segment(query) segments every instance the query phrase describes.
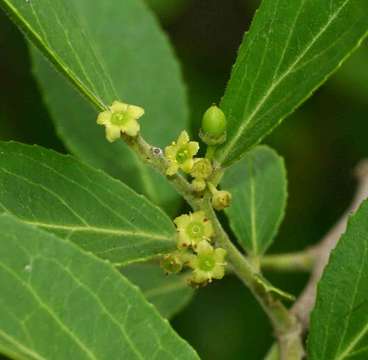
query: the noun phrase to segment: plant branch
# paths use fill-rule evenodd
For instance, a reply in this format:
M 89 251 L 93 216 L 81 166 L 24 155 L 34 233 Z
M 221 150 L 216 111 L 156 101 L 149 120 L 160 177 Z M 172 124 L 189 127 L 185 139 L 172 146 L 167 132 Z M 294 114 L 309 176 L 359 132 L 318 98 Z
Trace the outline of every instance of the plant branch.
M 275 296 L 270 290 L 268 282 L 264 279 L 259 271 L 232 243 L 217 217 L 211 203 L 211 195 L 208 190 L 203 199 L 193 193 L 190 183 L 184 177 L 179 174 L 172 176 L 167 176 L 166 171 L 168 167 L 167 161 L 164 156 L 161 149 L 153 147 L 149 144 L 139 135 L 133 138 L 128 136 L 123 135 L 122 137 L 135 153 L 146 163 L 150 165 L 169 180 L 174 187 L 184 198 L 194 210 L 203 210 L 208 218 L 214 226 L 217 244 L 226 250 L 228 259 L 235 273 L 244 284 L 248 287 L 260 304 L 270 319 L 274 328 L 279 345 L 281 359 L 293 359 L 297 360 L 302 359 L 304 352 L 301 334 L 301 327 L 297 319 Z M 217 184 L 223 173 L 220 167 L 214 173 L 213 179 Z
M 294 315 L 290 313 L 286 307 L 268 291 L 266 286 L 262 286 L 262 276 L 254 266 L 238 250 L 233 244 L 224 230 L 215 213 L 210 201 L 210 194 L 206 194 L 203 200 L 202 210 L 204 210 L 207 216 L 211 221 L 214 226 L 217 244 L 226 250 L 228 259 L 232 266 L 234 272 L 244 284 L 248 287 L 260 304 L 270 319 L 272 323 L 277 338 L 279 343 L 281 356 L 282 359 L 302 359 L 304 352 L 301 337 L 301 328 L 299 323 Z
M 199 208 L 200 199 L 192 193 L 192 189 L 190 184 L 182 175 L 178 174 L 171 176 L 167 176 L 166 173 L 168 166 L 167 160 L 164 158 L 162 150 L 158 147 L 154 147 L 149 144 L 139 135 L 136 137 L 130 137 L 122 134 L 122 137 L 128 146 L 140 157 L 142 161 L 146 163 L 152 167 L 167 179 L 177 191 L 178 193 L 182 195 L 189 205 L 195 210 Z
M 328 262 L 331 251 L 333 250 L 342 234 L 344 233 L 346 228 L 348 219 L 351 213 L 355 212 L 362 202 L 364 200 L 368 197 L 368 160 L 363 160 L 357 165 L 355 173 L 358 181 L 358 185 L 356 193 L 351 205 L 341 218 L 321 241 L 321 242 L 310 250 L 311 254 L 315 257 L 315 264 L 310 279 L 305 288 L 292 308 L 292 312 L 301 322 L 304 332 L 309 326 L 310 313 L 314 306 L 316 297 L 316 287 L 322 275 L 324 269 Z
M 312 249 L 307 249 L 300 252 L 281 254 L 266 255 L 260 258 L 260 263 L 262 270 L 270 271 L 285 272 L 293 272 L 297 271 L 308 272 L 312 270 L 314 266 L 315 260 L 315 251 Z

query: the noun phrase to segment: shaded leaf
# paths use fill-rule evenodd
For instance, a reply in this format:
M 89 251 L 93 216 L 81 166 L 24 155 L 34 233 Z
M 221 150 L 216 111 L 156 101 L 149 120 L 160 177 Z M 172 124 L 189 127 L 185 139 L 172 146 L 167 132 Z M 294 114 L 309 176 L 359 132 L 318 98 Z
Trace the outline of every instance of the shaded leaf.
M 133 264 L 123 268 L 121 271 L 127 278 L 141 289 L 147 300 L 156 306 L 163 317 L 170 318 L 176 314 L 190 302 L 194 294 L 194 289 L 188 285 L 185 274 L 171 275 L 166 275 L 158 264 Z
M 309 339 L 308 343 L 309 355 L 310 360 L 341 360 L 346 359 L 363 360 L 368 358 L 368 201 L 366 200 L 357 212 L 351 218 L 348 224 L 347 230 L 332 253 L 328 264 L 319 283 L 315 308 L 312 313 Z
M 0 351 L 12 357 L 24 359 L 182 359 L 198 359 L 196 353 L 170 328 L 169 324 L 160 317 L 155 309 L 147 303 L 142 294 L 109 264 L 86 253 L 72 244 L 62 240 L 53 235 L 21 222 L 7 215 L 1 215 L 0 220 L 0 305 Z
M 229 219 L 230 225 L 236 236 L 238 241 L 251 256 L 258 256 L 263 254 L 271 244 L 276 234 L 284 215 L 287 197 L 287 188 L 286 171 L 283 159 L 271 148 L 264 146 L 258 146 L 252 150 L 238 163 L 229 168 L 226 172 L 222 182 L 222 187 L 232 193 L 232 199 L 231 206 L 225 210 Z
M 37 146 L 29 146 L 11 142 L 12 143 L 0 143 L 0 211 L 14 215 L 27 224 L 33 224 L 56 234 L 60 237 L 68 239 L 99 256 L 118 264 L 141 260 L 162 253 L 169 252 L 175 248 L 175 229 L 170 219 L 158 208 L 120 182 L 97 170 L 91 168 L 68 156 L 64 156 Z
M 245 36 L 221 105 L 228 119 L 228 141 L 217 151 L 217 160 L 221 163 L 228 165 L 238 159 L 253 146 L 258 143 L 289 114 L 312 94 L 361 42 L 368 32 L 368 8 L 366 0 L 333 0 L 329 1 L 319 0 L 263 0 L 249 31 Z

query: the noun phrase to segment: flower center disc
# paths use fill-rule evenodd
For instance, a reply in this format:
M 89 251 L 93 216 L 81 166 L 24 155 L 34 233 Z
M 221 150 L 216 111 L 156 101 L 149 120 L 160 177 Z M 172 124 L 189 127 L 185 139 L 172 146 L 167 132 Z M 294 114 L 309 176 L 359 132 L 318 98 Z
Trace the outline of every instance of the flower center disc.
M 129 118 L 125 112 L 116 112 L 118 113 L 113 113 L 111 119 L 111 123 L 114 125 L 119 125 L 117 126 L 125 125 L 129 120 Z
M 187 228 L 187 232 L 190 238 L 199 238 L 203 237 L 204 233 L 204 229 L 203 224 L 202 224 L 199 222 L 194 222 L 190 224 L 189 224 Z
M 177 152 L 176 157 L 176 159 L 179 164 L 181 164 L 187 160 L 189 155 L 189 153 L 187 149 L 186 148 L 182 148 Z
M 199 258 L 199 268 L 203 271 L 210 271 L 214 268 L 215 264 L 215 260 L 213 257 L 209 256 L 203 256 Z

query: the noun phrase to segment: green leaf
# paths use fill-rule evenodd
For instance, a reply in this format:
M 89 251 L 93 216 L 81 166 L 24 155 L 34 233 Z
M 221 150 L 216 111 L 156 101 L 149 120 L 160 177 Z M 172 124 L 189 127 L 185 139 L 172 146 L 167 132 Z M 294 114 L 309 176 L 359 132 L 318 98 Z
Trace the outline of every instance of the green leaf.
M 17 0 L 0 0 L 0 3 L 20 27 L 25 30 L 29 37 L 56 66 L 61 73 L 68 79 L 68 83 L 56 73 L 35 49 L 31 51 L 33 60 L 34 70 L 43 91 L 45 100 L 60 135 L 69 149 L 76 155 L 93 166 L 103 169 L 113 176 L 123 180 L 131 187 L 172 212 L 176 209 L 180 200 L 167 181 L 137 159 L 122 141 L 110 144 L 105 140 L 103 128 L 96 125 L 97 113 L 95 107 L 102 109 L 116 99 L 143 106 L 146 110 L 146 114 L 141 120 L 142 132 L 149 142 L 161 147 L 172 141 L 187 124 L 188 118 L 187 102 L 179 68 L 167 40 L 150 12 L 142 2 L 137 0 L 113 1 L 95 1 L 92 6 L 89 0 L 68 1 L 58 0 L 39 0 L 35 1 Z M 79 96 L 69 84 L 73 83 L 85 97 Z
M 7 215 L 1 215 L 0 220 L 0 306 L 0 352 L 18 359 L 117 359 L 199 359 L 193 349 L 179 337 L 159 315 L 155 309 L 147 303 L 140 291 L 115 270 L 112 265 L 84 252 L 74 245 Z
M 366 200 L 357 212 L 353 215 L 348 224 L 347 230 L 332 253 L 328 264 L 319 283 L 315 308 L 312 313 L 309 339 L 308 344 L 310 360 L 341 360 L 346 359 L 363 360 L 368 358 L 368 201 Z
M 228 118 L 228 141 L 219 148 L 216 157 L 219 162 L 227 165 L 239 159 L 243 154 L 260 141 L 287 116 L 312 94 L 361 42 L 368 32 L 368 8 L 366 0 L 263 0 L 249 31 L 244 38 L 227 88 L 221 106 Z
M 166 275 L 162 269 L 156 264 L 144 263 L 146 264 L 133 264 L 123 268 L 122 273 L 132 282 L 140 288 L 148 301 L 155 305 L 163 317 L 170 318 L 174 316 L 188 304 L 194 295 L 194 290 L 187 283 L 185 274 L 175 275 Z
M 232 193 L 232 199 L 231 206 L 225 210 L 230 222 L 230 225 L 236 236 L 239 242 L 248 253 L 252 256 L 259 256 L 265 253 L 268 248 L 271 244 L 277 232 L 284 215 L 287 197 L 287 185 L 285 165 L 283 160 L 275 151 L 268 147 L 264 146 L 257 146 L 252 150 L 238 163 L 229 168 L 226 172 L 222 182 L 222 187 Z
M 170 219 L 158 208 L 120 182 L 97 170 L 91 168 L 68 156 L 64 156 L 37 146 L 31 146 L 15 143 L 0 143 L 0 212 L 13 214 L 25 223 L 33 224 L 56 234 L 60 237 L 70 240 L 87 250 L 116 264 L 122 264 L 140 260 L 171 251 L 175 248 L 176 231 Z

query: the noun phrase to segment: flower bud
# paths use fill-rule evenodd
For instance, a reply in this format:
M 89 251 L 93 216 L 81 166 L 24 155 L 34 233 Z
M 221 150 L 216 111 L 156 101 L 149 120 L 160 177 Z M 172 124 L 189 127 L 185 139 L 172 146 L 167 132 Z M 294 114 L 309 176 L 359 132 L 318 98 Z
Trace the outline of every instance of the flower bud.
M 217 191 L 213 194 L 212 199 L 212 205 L 214 209 L 218 210 L 222 210 L 230 206 L 231 201 L 232 197 L 230 192 L 221 190 L 222 191 Z
M 200 179 L 206 179 L 212 174 L 213 168 L 210 161 L 208 159 L 204 158 L 200 158 L 195 160 L 194 164 L 190 173 L 192 177 Z
M 205 113 L 202 120 L 202 126 L 200 132 L 200 136 L 203 142 L 204 142 L 208 145 L 215 145 L 222 144 L 226 139 L 226 117 L 222 110 L 218 107 L 216 105 L 212 105 Z
M 197 178 L 192 181 L 191 185 L 194 192 L 201 192 L 205 190 L 206 186 L 206 181 L 200 178 Z

